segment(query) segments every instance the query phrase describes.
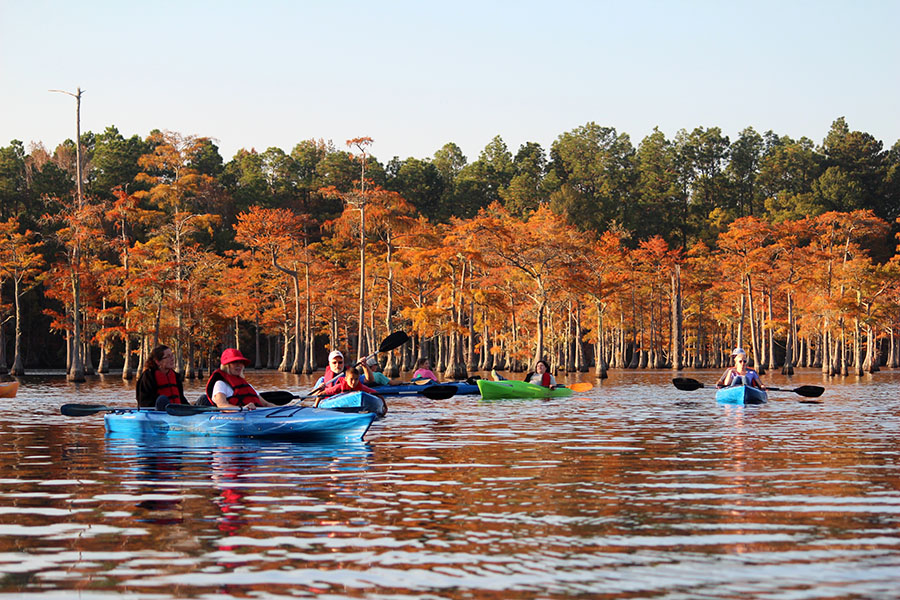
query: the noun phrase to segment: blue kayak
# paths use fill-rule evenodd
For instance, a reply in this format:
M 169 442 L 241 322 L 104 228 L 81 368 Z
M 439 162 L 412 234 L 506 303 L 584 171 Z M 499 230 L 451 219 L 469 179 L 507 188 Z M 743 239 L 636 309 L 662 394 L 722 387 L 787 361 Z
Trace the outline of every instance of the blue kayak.
M 444 382 L 438 383 L 432 382 L 424 384 L 405 383 L 397 385 L 375 386 L 370 386 L 380 394 L 386 396 L 406 396 L 421 395 L 422 390 L 427 387 L 436 385 L 445 386 L 452 386 L 456 388 L 456 395 L 479 394 L 478 385 L 468 383 L 464 381 L 457 382 Z
M 718 403 L 739 405 L 762 404 L 767 403 L 767 395 L 765 391 L 751 386 L 747 386 L 739 385 L 718 389 L 716 393 L 716 400 Z
M 105 414 L 105 425 L 108 433 L 135 435 L 152 434 L 246 437 L 287 439 L 297 441 L 336 442 L 360 441 L 376 417 L 375 413 L 348 413 L 293 405 L 252 410 L 210 410 L 183 416 L 175 416 L 164 411 L 125 409 Z
M 383 417 L 387 411 L 387 406 L 383 399 L 363 391 L 354 391 L 323 398 L 319 401 L 318 408 L 324 409 L 328 409 L 342 412 L 373 413 L 378 417 Z

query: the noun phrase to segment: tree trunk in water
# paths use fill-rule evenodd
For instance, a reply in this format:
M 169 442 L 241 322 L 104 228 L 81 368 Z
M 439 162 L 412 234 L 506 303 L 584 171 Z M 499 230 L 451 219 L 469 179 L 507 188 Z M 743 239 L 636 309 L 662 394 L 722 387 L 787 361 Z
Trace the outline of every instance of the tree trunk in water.
M 597 305 L 597 353 L 595 366 L 597 379 L 604 379 L 608 378 L 608 365 L 605 354 L 603 328 L 603 305 L 598 300 Z
M 584 344 L 582 340 L 583 335 L 583 331 L 581 323 L 581 305 L 579 301 L 576 306 L 576 320 L 575 325 L 576 329 L 575 334 L 575 367 L 578 372 L 584 373 L 590 370 L 585 357 Z
M 294 339 L 293 362 L 290 372 L 294 374 L 301 374 L 303 371 L 303 339 L 301 335 L 301 309 L 299 279 L 299 274 L 295 270 L 292 278 L 294 285 Z
M 866 354 L 863 366 L 864 371 L 871 373 L 879 371 L 879 369 L 876 358 L 875 342 L 873 328 L 867 324 L 866 329 L 867 342 L 866 343 Z
M 672 369 L 677 371 L 682 370 L 684 357 L 683 330 L 683 318 L 682 291 L 680 275 L 680 265 L 675 265 L 674 272 L 672 276 L 672 306 L 671 310 L 672 320 L 671 345 L 671 355 Z
M 255 369 L 259 369 L 263 368 L 261 346 L 261 336 L 258 313 L 256 313 L 254 321 L 254 335 L 255 357 L 254 365 Z
M 468 338 L 466 341 L 466 366 L 468 371 L 478 371 L 478 361 L 476 361 L 476 354 L 475 350 L 476 344 L 475 315 L 475 306 L 474 301 L 470 301 L 468 319 L 468 329 L 469 333 Z
M 787 316 L 788 320 L 787 331 L 787 338 L 785 346 L 785 357 L 782 369 L 782 374 L 787 375 L 794 375 L 794 347 L 795 343 L 794 322 L 792 294 L 788 291 L 787 296 Z
M 82 338 L 82 330 L 80 296 L 80 281 L 77 272 L 78 267 L 77 263 L 73 265 L 73 273 L 71 279 L 73 294 L 73 304 L 72 308 L 73 328 L 70 347 L 71 349 L 71 365 L 67 375 L 67 380 L 75 382 L 85 382 L 85 377 Z
M 746 284 L 748 303 L 751 343 L 751 351 L 753 355 L 754 365 L 756 366 L 757 372 L 761 375 L 765 373 L 760 354 L 759 333 L 757 330 L 756 316 L 754 308 L 752 283 L 750 275 L 746 274 Z
M 288 372 L 290 368 L 290 345 L 289 324 L 285 323 L 282 335 L 284 342 L 282 350 L 282 358 L 278 368 L 279 371 L 284 372 Z
M 24 375 L 25 371 L 21 348 L 22 330 L 20 282 L 18 278 L 13 277 L 14 286 L 15 312 L 15 319 L 14 356 L 13 365 L 10 373 L 14 375 Z M 0 323 L 0 344 L 2 344 L 2 349 L 0 349 L 0 368 L 5 373 L 7 368 L 6 351 L 6 342 L 5 335 L 2 331 L 3 327 Z

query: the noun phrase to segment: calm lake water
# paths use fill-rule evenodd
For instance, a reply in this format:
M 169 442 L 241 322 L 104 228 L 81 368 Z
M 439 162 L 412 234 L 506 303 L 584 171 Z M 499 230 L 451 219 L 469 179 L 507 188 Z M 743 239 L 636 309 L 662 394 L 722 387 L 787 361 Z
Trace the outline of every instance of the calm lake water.
M 811 369 L 788 380 L 776 374 L 764 378 L 771 386 L 826 385 L 821 404 L 806 404 L 794 393 L 778 393 L 767 405 L 743 408 L 716 405 L 711 390 L 680 392 L 671 385 L 672 371 L 616 372 L 590 392 L 570 399 L 485 401 L 474 395 L 440 401 L 406 398 L 390 401 L 390 412 L 357 444 L 328 446 L 202 438 L 107 438 L 101 415 L 78 418 L 60 416 L 59 405 L 71 402 L 133 405 L 132 385 L 113 375 L 75 386 L 60 376 L 25 376 L 17 400 L 0 400 L 5 415 L 0 430 L 0 598 L 370 598 L 389 599 L 646 598 L 900 598 L 900 372 L 885 371 L 866 378 L 824 379 Z M 308 378 L 251 370 L 247 377 L 261 389 L 308 390 Z M 680 374 L 713 383 L 719 373 L 687 371 Z M 188 383 L 189 398 L 199 394 L 203 383 Z

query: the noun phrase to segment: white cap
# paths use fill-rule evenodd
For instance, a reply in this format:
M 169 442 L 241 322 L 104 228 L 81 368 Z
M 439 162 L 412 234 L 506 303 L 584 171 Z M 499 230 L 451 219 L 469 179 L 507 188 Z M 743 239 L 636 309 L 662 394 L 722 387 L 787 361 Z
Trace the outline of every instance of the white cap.
M 743 348 L 737 347 L 732 351 L 731 356 L 733 357 L 738 355 L 742 355 L 746 356 L 746 353 Z
M 366 362 L 370 366 L 374 366 L 378 364 L 378 360 L 373 356 L 374 357 L 369 357 Z
M 337 357 L 343 359 L 343 355 L 340 351 L 334 350 L 329 354 L 328 359 L 329 362 L 333 359 Z

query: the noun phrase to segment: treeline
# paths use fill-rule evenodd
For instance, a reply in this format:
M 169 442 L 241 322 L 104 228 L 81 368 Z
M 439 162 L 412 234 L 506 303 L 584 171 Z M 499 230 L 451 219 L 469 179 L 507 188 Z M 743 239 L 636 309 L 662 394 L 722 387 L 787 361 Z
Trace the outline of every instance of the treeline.
M 427 159 L 377 160 L 370 138 L 351 139 L 343 149 L 322 140 L 302 141 L 291 150 L 240 151 L 226 164 L 212 139 L 162 131 L 125 139 L 114 127 L 80 136 L 82 194 L 78 195 L 75 142 L 67 141 L 52 151 L 15 141 L 0 150 L 0 368 L 19 374 L 32 367 L 65 365 L 73 380 L 114 365 L 130 378 L 150 347 L 162 341 L 175 348 L 178 368 L 189 376 L 209 365 L 222 345 L 242 347 L 261 366 L 308 373 L 317 368 L 324 346 L 372 352 L 386 332 L 402 328 L 414 333 L 414 344 L 387 359 L 386 371 L 395 376 L 418 355 L 429 354 L 451 378 L 494 367 L 519 370 L 541 355 L 565 370 L 662 367 L 721 366 L 731 346 L 745 345 L 760 368 L 819 366 L 830 375 L 898 365 L 895 332 L 900 305 L 893 233 L 900 210 L 900 143 L 885 151 L 879 141 L 837 119 L 821 144 L 745 129 L 733 143 L 716 128 L 680 131 L 672 141 L 656 129 L 635 147 L 627 135 L 590 123 L 560 135 L 548 150 L 527 142 L 513 155 L 498 136 L 471 163 L 452 142 Z

